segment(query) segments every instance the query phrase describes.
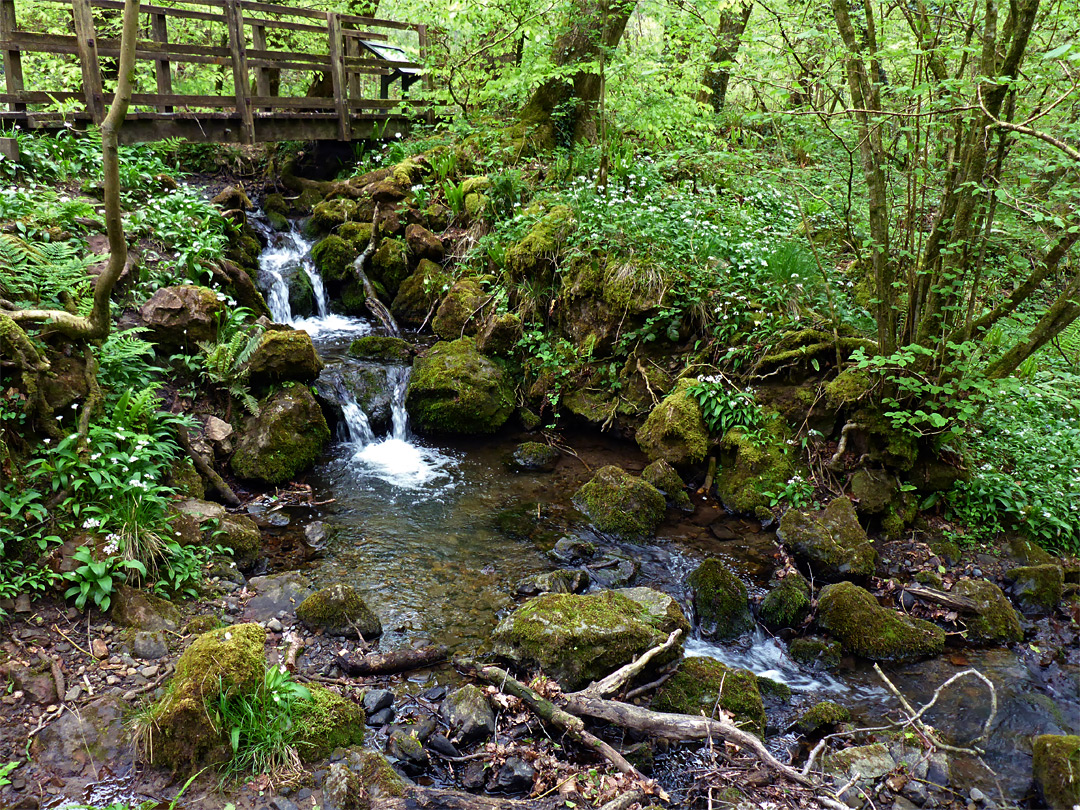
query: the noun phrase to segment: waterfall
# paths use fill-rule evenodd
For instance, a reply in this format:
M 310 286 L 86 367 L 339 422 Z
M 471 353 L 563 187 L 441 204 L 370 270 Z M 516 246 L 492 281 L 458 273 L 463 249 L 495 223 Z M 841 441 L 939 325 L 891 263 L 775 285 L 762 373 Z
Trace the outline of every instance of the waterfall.
M 290 231 L 273 235 L 272 243 L 260 256 L 260 269 L 268 294 L 267 303 L 275 322 L 294 326 L 316 332 L 324 328 L 357 330 L 361 322 L 357 319 L 342 318 L 331 314 L 325 286 L 310 254 L 314 243 L 294 228 Z M 289 297 L 289 282 L 294 275 L 301 271 L 307 276 L 313 293 L 316 315 L 312 318 L 296 318 L 292 312 Z

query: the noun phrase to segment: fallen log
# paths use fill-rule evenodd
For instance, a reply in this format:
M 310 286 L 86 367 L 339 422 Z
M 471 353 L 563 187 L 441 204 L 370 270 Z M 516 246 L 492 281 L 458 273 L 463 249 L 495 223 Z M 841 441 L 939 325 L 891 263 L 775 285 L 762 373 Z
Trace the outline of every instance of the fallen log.
M 357 657 L 347 654 L 338 656 L 338 663 L 343 672 L 353 677 L 363 676 L 384 675 L 427 667 L 447 659 L 447 648 L 440 645 L 372 654 Z
M 966 613 L 978 613 L 978 604 L 972 599 L 921 586 L 911 585 L 905 585 L 904 590 L 915 598 L 938 604 L 956 611 Z

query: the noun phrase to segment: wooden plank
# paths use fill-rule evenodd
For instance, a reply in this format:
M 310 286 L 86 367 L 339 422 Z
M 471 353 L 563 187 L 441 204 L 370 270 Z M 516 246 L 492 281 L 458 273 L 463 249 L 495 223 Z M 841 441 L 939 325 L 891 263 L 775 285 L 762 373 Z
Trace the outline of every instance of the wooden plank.
M 225 23 L 225 18 L 223 14 L 176 8 L 169 8 L 152 4 L 140 3 L 140 12 L 153 13 L 164 13 L 172 17 Z M 91 5 L 95 8 L 114 10 L 122 10 L 124 6 L 123 0 L 91 0 Z M 70 0 L 44 0 L 44 2 L 53 2 L 65 5 L 70 5 Z
M 416 28 L 415 24 L 406 23 L 364 16 L 341 14 L 338 21 L 343 24 L 347 23 L 375 28 L 386 28 L 396 30 L 413 30 Z
M 237 112 L 240 118 L 243 129 L 244 144 L 254 143 L 254 127 L 251 108 L 248 102 L 250 92 L 246 54 L 246 41 L 242 13 L 239 0 L 225 0 L 225 11 L 228 23 L 229 42 L 232 52 L 232 59 Z
M 270 87 L 270 75 L 268 67 L 255 65 L 254 61 L 249 61 L 249 67 L 255 67 L 255 96 L 266 97 L 271 96 Z M 252 20 L 247 20 L 247 24 L 251 27 L 253 48 L 249 53 L 249 57 L 261 51 L 265 51 L 267 47 L 265 28 L 262 24 L 252 24 Z M 252 103 L 255 103 L 253 98 Z
M 155 72 L 158 95 L 171 95 L 173 91 L 172 87 L 171 64 L 169 58 L 157 58 L 155 62 Z M 155 12 L 150 15 L 151 19 L 151 33 L 156 43 L 168 46 L 168 31 L 166 14 L 159 12 Z M 158 112 L 169 113 L 174 109 L 168 105 L 162 105 L 157 108 Z
M 388 42 L 390 38 L 388 34 L 373 32 L 368 30 L 354 29 L 343 29 L 343 36 L 350 39 L 362 39 L 371 41 Z
M 276 20 L 246 16 L 245 23 L 250 26 L 258 25 L 266 29 L 276 29 L 303 32 L 308 32 L 321 33 L 326 30 L 325 26 L 315 25 L 307 23 L 300 23 L 281 20 Z
M 328 13 L 328 52 L 330 59 L 330 67 L 335 104 L 337 108 L 339 120 L 339 141 L 351 141 L 351 125 L 347 103 L 348 100 L 343 61 L 343 42 L 341 34 L 341 29 L 337 14 Z
M 360 76 L 356 71 L 348 70 L 346 67 L 348 88 L 348 95 L 350 99 L 360 98 L 362 94 L 361 81 Z M 344 38 L 345 58 L 346 60 L 359 58 L 360 50 L 359 43 L 354 39 L 348 38 Z
M 253 96 L 250 100 L 253 107 L 281 110 L 323 109 L 336 110 L 336 103 L 334 99 L 327 97 L 292 97 L 270 96 Z
M 18 49 L 7 48 L 3 49 L 3 65 L 6 82 L 7 93 L 18 93 L 24 90 L 24 79 L 21 58 L 21 54 Z M 0 40 L 10 40 L 13 33 L 17 28 L 17 21 L 14 0 L 0 0 Z M 25 104 L 14 102 L 10 108 L 14 112 L 26 111 Z
M 428 57 L 428 48 L 427 27 L 424 23 L 417 26 L 420 62 L 426 64 Z M 424 70 L 422 80 L 425 93 L 433 93 L 434 89 L 433 77 L 429 71 Z M 426 122 L 429 124 L 434 124 L 434 110 L 427 110 Z M 403 96 L 404 94 L 404 84 L 403 86 Z
M 90 0 L 72 0 L 77 43 L 83 80 L 83 87 L 87 108 L 96 124 L 102 123 L 105 114 L 103 88 L 97 49 L 96 34 L 93 21 Z
M 257 2 L 251 2 L 248 0 L 243 0 L 242 7 L 245 12 L 255 12 L 267 14 L 302 17 L 323 20 L 327 20 L 327 13 L 310 9 L 294 7 L 289 7 L 285 8 L 278 6 Z
M 322 64 L 324 69 L 330 68 L 330 56 L 317 53 L 277 50 L 266 49 L 264 37 L 261 47 L 253 42 L 254 47 L 248 49 L 247 54 L 249 61 L 256 58 L 266 60 L 295 60 L 318 64 Z

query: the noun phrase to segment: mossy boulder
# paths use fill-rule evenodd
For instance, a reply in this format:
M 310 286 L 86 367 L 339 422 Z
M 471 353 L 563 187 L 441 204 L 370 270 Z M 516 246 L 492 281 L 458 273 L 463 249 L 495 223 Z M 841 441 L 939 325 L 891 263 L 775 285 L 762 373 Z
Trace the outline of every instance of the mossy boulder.
M 383 240 L 371 258 L 370 271 L 372 279 L 381 283 L 391 299 L 397 294 L 403 281 L 409 277 L 409 270 L 405 244 L 401 240 L 389 238 Z
M 651 461 L 663 460 L 676 467 L 685 467 L 699 463 L 705 459 L 709 446 L 709 437 L 698 401 L 687 391 L 695 382 L 691 380 L 680 380 L 672 391 L 651 412 L 636 434 L 637 444 Z
M 319 271 L 324 280 L 339 283 L 346 281 L 351 276 L 353 264 L 359 254 L 358 250 L 348 242 L 336 235 L 330 235 L 320 241 L 313 247 L 311 252 L 312 260 Z
M 406 227 L 405 238 L 407 249 L 414 262 L 425 259 L 438 263 L 443 261 L 445 251 L 441 240 L 426 228 L 419 224 L 411 224 Z
M 568 206 L 558 205 L 553 207 L 536 222 L 525 236 L 506 251 L 506 267 L 515 280 L 533 279 L 538 280 L 550 279 L 567 240 L 574 227 L 572 211 Z
M 517 446 L 512 453 L 509 463 L 512 469 L 523 471 L 538 472 L 549 472 L 553 470 L 561 457 L 562 453 L 557 449 L 551 446 L 537 442 L 526 442 Z
M 827 581 L 869 577 L 874 573 L 876 554 L 857 518 L 853 504 L 847 497 L 835 498 L 822 512 L 805 509 L 789 509 L 781 519 L 777 536 L 798 559 L 809 568 L 815 579 Z
M 255 521 L 246 515 L 226 514 L 218 520 L 216 528 L 210 527 L 205 531 L 206 545 L 220 545 L 230 550 L 236 566 L 242 571 L 250 572 L 260 560 L 262 553 L 261 531 Z
M 784 628 L 799 628 L 811 611 L 811 595 L 809 585 L 800 573 L 794 572 L 787 575 L 767 593 L 760 606 L 759 617 L 764 626 L 774 632 Z
M 918 442 L 912 433 L 894 424 L 892 419 L 884 414 L 884 410 L 878 407 L 865 407 L 852 414 L 851 421 L 860 426 L 849 435 L 848 451 L 859 457 L 866 455 L 871 462 L 904 472 L 912 470 L 919 455 Z
M 764 521 L 771 518 L 772 493 L 780 491 L 797 472 L 787 451 L 788 429 L 782 419 L 774 416 L 768 420 L 766 429 L 752 436 L 742 427 L 732 428 L 722 437 L 720 463 L 716 480 L 718 494 L 726 508 L 736 513 L 752 515 Z
M 988 581 L 981 580 L 959 580 L 952 588 L 952 594 L 974 600 L 977 606 L 977 615 L 965 619 L 967 641 L 978 644 L 1001 644 L 1009 642 L 1020 642 L 1023 638 L 1023 632 L 1019 617 L 1009 600 L 997 585 Z
M 765 736 L 766 716 L 757 678 L 747 670 L 732 668 L 710 658 L 694 657 L 682 660 L 675 674 L 659 688 L 651 706 L 656 711 L 671 712 L 696 716 L 712 716 L 717 706 L 733 715 L 736 725 L 759 736 Z
M 632 588 L 584 595 L 548 594 L 528 601 L 500 622 L 493 634 L 495 653 L 525 666 L 535 667 L 557 680 L 565 690 L 577 689 L 612 672 L 652 647 L 662 643 L 675 628 L 689 631 L 689 625 L 677 602 L 665 594 L 646 588 Z M 659 657 L 657 664 L 667 663 L 681 655 L 681 642 Z
M 654 536 L 656 529 L 664 519 L 666 511 L 666 499 L 655 487 L 615 466 L 607 466 L 598 470 L 591 480 L 579 488 L 574 497 L 574 503 L 588 518 L 597 531 L 623 540 L 640 542 Z
M 504 355 L 510 355 L 522 337 L 523 327 L 521 319 L 517 314 L 506 312 L 498 314 L 493 314 L 487 318 L 477 334 L 477 347 L 483 353 L 491 356 Z
M 483 434 L 495 432 L 507 421 L 514 408 L 513 388 L 503 366 L 479 353 L 472 338 L 462 338 L 457 340 L 439 342 L 415 361 L 406 396 L 406 407 L 414 425 L 422 432 L 441 434 Z
M 452 278 L 441 266 L 424 258 L 418 265 L 416 270 L 401 283 L 391 305 L 391 311 L 398 323 L 408 327 L 419 328 L 429 316 L 432 309 L 452 283 Z
M 259 403 L 259 415 L 250 417 L 246 420 L 231 461 L 232 470 L 240 478 L 257 481 L 273 486 L 283 483 L 311 466 L 317 459 L 329 441 L 330 433 L 322 411 L 307 385 L 294 385 L 270 394 Z
M 885 512 L 899 492 L 899 485 L 895 477 L 882 470 L 859 469 L 850 478 L 850 489 L 852 497 L 858 505 L 857 510 L 860 514 L 875 515 Z
M 317 304 L 311 280 L 303 268 L 294 268 L 291 273 L 282 271 L 287 286 L 290 311 L 293 317 L 309 317 L 316 312 Z M 268 288 L 263 291 L 269 294 Z
M 306 598 L 296 609 L 297 618 L 307 627 L 312 630 L 322 630 L 326 635 L 369 639 L 382 635 L 382 625 L 378 618 L 351 586 L 343 584 L 335 584 L 320 590 Z
M 652 485 L 666 497 L 669 505 L 686 512 L 693 512 L 693 507 L 686 489 L 686 485 L 676 471 L 667 461 L 660 459 L 646 466 L 641 475 L 642 480 Z
M 349 346 L 348 353 L 351 357 L 364 360 L 371 360 L 386 363 L 410 363 L 415 353 L 410 345 L 403 339 L 394 337 L 369 335 L 354 340 Z
M 838 641 L 827 640 L 817 636 L 807 636 L 791 640 L 789 647 L 789 653 L 793 660 L 809 666 L 819 665 L 826 669 L 831 669 L 840 665 L 842 654 L 842 647 Z
M 1048 614 L 1053 612 L 1061 601 L 1064 583 L 1064 575 L 1061 566 L 1053 564 L 1041 564 L 1013 568 L 1006 572 L 1006 577 L 1013 582 L 1012 592 L 1024 613 L 1030 615 Z
M 358 207 L 356 201 L 345 198 L 338 198 L 319 203 L 314 206 L 306 227 L 307 232 L 312 236 L 316 236 L 330 233 L 343 224 L 357 218 Z
M 256 624 L 244 624 L 212 630 L 197 637 L 177 661 L 175 673 L 164 696 L 147 712 L 145 731 L 148 738 L 145 749 L 152 764 L 166 766 L 176 770 L 195 768 L 198 764 L 223 762 L 230 754 L 227 728 L 207 721 L 207 706 L 216 702 L 221 695 L 254 694 L 263 684 L 265 670 L 264 647 L 266 639 L 265 629 Z
M 352 701 L 316 684 L 308 684 L 312 699 L 296 702 L 293 707 L 294 726 L 300 734 L 294 746 L 304 762 L 316 762 L 326 758 L 333 750 L 363 743 L 366 719 L 362 708 Z
M 480 283 L 474 278 L 461 278 L 452 286 L 440 304 L 432 321 L 432 329 L 442 340 L 455 340 L 466 335 L 475 337 L 483 323 L 483 314 L 481 310 L 490 296 L 486 295 Z
M 190 458 L 181 460 L 168 471 L 165 481 L 166 485 L 174 489 L 178 495 L 189 498 L 201 499 L 205 497 L 205 487 L 201 477 L 195 467 Z
M 194 348 L 199 341 L 211 341 L 215 339 L 220 317 L 226 307 L 215 291 L 205 287 L 194 285 L 182 285 L 159 289 L 138 310 L 140 319 L 149 331 L 148 338 L 153 342 L 162 346 Z
M 371 222 L 349 222 L 339 228 L 337 234 L 359 252 L 361 252 L 369 245 L 373 232 L 373 228 Z
M 475 684 L 467 684 L 449 693 L 441 707 L 441 713 L 448 726 L 452 738 L 459 742 L 472 742 L 485 739 L 495 731 L 496 723 L 495 715 L 485 693 Z
M 1033 768 L 1035 782 L 1046 806 L 1054 810 L 1073 810 L 1075 805 L 1080 804 L 1080 735 L 1039 735 L 1033 740 Z
M 316 379 L 323 366 L 310 335 L 306 331 L 288 330 L 271 330 L 264 333 L 248 364 L 249 377 L 252 384 L 257 386 L 286 381 L 300 381 L 309 382 Z
M 392 168 L 390 176 L 394 183 L 402 187 L 410 187 L 421 182 L 426 173 L 431 172 L 432 168 L 426 158 L 422 156 L 411 156 L 398 163 Z
M 872 594 L 850 582 L 844 582 L 824 587 L 818 598 L 817 624 L 841 642 L 844 649 L 871 660 L 894 663 L 904 663 L 940 653 L 944 648 L 945 632 L 929 622 L 914 618 L 880 606 Z
M 847 709 L 832 701 L 821 701 L 799 716 L 794 725 L 800 733 L 807 736 L 828 730 L 842 723 L 850 721 L 851 715 Z
M 754 624 L 748 602 L 748 591 L 740 579 L 718 558 L 709 558 L 690 574 L 687 581 L 692 592 L 695 617 L 705 637 L 713 639 L 731 639 L 753 629 Z

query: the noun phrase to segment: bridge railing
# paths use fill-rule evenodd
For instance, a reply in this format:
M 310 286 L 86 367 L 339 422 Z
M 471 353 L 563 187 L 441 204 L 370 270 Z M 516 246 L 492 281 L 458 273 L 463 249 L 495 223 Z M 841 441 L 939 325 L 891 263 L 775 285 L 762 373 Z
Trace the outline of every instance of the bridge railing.
M 128 120 L 138 122 L 124 140 L 147 140 L 194 132 L 208 139 L 245 143 L 286 139 L 367 137 L 390 122 L 400 123 L 402 107 L 416 114 L 425 102 L 408 98 L 409 87 L 420 79 L 427 48 L 427 26 L 246 0 L 159 0 L 159 4 L 141 3 L 135 91 Z M 43 0 L 57 8 L 49 31 L 22 28 L 15 0 L 0 0 L 0 44 L 4 73 L 0 120 L 36 127 L 102 122 L 111 99 L 120 47 L 118 32 L 123 0 Z M 70 80 L 76 72 L 82 86 Z

